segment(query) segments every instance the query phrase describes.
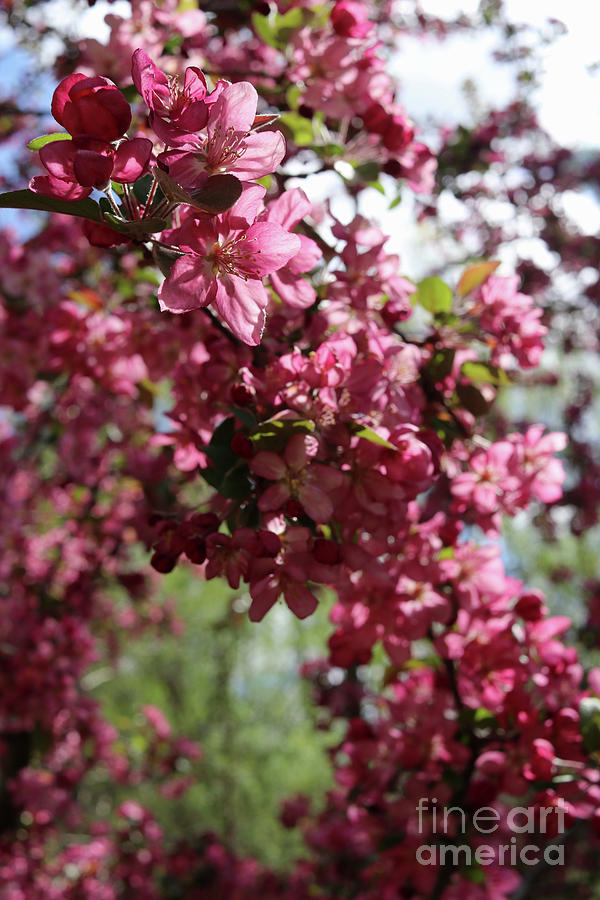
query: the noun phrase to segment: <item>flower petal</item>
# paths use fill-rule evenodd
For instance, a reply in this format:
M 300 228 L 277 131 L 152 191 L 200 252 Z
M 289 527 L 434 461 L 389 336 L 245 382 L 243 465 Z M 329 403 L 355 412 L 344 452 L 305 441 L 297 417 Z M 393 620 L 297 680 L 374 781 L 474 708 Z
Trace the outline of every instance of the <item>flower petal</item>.
M 283 506 L 290 497 L 290 491 L 286 484 L 280 482 L 276 482 L 270 486 L 260 497 L 257 504 L 259 509 L 264 512 L 279 509 Z
M 301 247 L 299 237 L 286 231 L 278 225 L 268 222 L 255 222 L 245 233 L 245 247 L 247 251 L 243 258 L 239 258 L 238 268 L 240 272 L 253 278 L 261 278 L 272 273 L 286 264 Z
M 294 188 L 283 192 L 278 198 L 269 203 L 267 216 L 269 221 L 273 222 L 280 225 L 290 231 L 303 218 L 311 211 L 312 205 L 302 190 L 298 188 Z
M 306 585 L 293 583 L 288 583 L 284 589 L 284 599 L 290 609 L 297 617 L 301 619 L 305 618 L 313 613 L 317 607 L 318 601 Z
M 112 180 L 122 183 L 133 183 L 144 174 L 149 162 L 153 147 L 152 142 L 145 138 L 133 138 L 120 144 L 115 153 Z
M 157 86 L 168 87 L 168 80 L 165 74 L 161 71 L 158 68 L 143 49 L 139 48 L 133 53 L 132 62 L 132 77 L 135 87 L 151 110 L 154 108 L 153 91 Z
M 285 141 L 282 134 L 275 132 L 251 133 L 244 141 L 245 150 L 231 169 L 240 180 L 252 180 L 274 172 L 281 162 L 285 154 Z
M 170 273 L 158 290 L 158 296 L 160 308 L 175 313 L 181 313 L 206 306 L 211 301 L 215 288 L 215 282 L 207 277 L 204 270 L 204 260 L 195 254 L 186 254 L 175 262 Z
M 267 451 L 260 451 L 250 460 L 250 470 L 254 473 L 264 478 L 277 481 L 283 479 L 286 474 L 286 466 L 282 458 L 273 452 Z
M 307 280 L 298 275 L 292 274 L 288 267 L 284 267 L 278 271 L 271 274 L 270 279 L 273 288 L 284 303 L 289 306 L 296 309 L 305 309 L 311 306 L 315 302 L 316 296 L 315 290 Z
M 333 504 L 329 496 L 316 486 L 312 484 L 305 484 L 300 489 L 298 495 L 303 507 L 307 514 L 317 523 L 326 523 L 331 519 L 334 509 Z
M 87 187 L 83 187 L 71 181 L 64 181 L 51 176 L 35 176 L 29 183 L 29 189 L 35 193 L 64 200 L 78 200 L 87 197 L 91 192 L 91 188 Z
M 258 582 L 250 586 L 250 594 L 252 598 L 252 602 L 248 614 L 251 621 L 255 622 L 259 622 L 272 607 L 277 600 L 280 592 L 279 583 L 274 574 L 270 574 Z
M 228 128 L 232 128 L 236 131 L 243 132 L 249 132 L 255 117 L 258 98 L 255 88 L 248 82 L 239 82 L 235 84 L 227 85 L 211 108 L 208 124 L 209 139 L 215 137 L 220 130 L 224 133 Z
M 265 323 L 265 308 L 268 302 L 268 296 L 264 287 L 260 281 L 250 279 L 246 281 L 234 275 L 224 275 L 218 279 L 213 303 L 222 318 L 236 337 L 251 346 L 257 345 L 261 339 Z
M 300 251 L 294 256 L 290 262 L 290 271 L 296 274 L 301 273 L 309 272 L 319 263 L 322 258 L 322 252 L 315 241 L 303 235 L 299 235 L 301 244 Z

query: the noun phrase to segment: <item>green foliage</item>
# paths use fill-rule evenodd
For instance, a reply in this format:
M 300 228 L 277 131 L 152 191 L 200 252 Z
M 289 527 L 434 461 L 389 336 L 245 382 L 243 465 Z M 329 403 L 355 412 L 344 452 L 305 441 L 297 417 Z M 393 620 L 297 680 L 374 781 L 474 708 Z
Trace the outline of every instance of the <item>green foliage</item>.
M 313 125 L 312 121 L 295 112 L 289 112 L 281 115 L 279 120 L 287 136 L 298 146 L 307 146 L 313 144 L 315 140 Z
M 589 752 L 595 752 L 600 750 L 600 698 L 594 697 L 590 697 L 581 699 L 579 708 L 581 732 L 585 748 Z
M 38 151 L 47 144 L 60 141 L 72 140 L 72 136 L 67 133 L 53 133 L 40 136 L 34 139 L 27 144 L 27 149 L 34 151 Z
M 236 852 L 252 854 L 269 865 L 286 867 L 303 850 L 298 833 L 285 830 L 277 821 L 280 801 L 301 791 L 319 801 L 333 782 L 326 748 L 336 741 L 334 736 L 316 729 L 307 686 L 297 675 L 301 662 L 320 655 L 328 633 L 326 601 L 313 617 L 301 623 L 280 602 L 258 628 L 246 618 L 244 596 L 237 596 L 223 581 L 202 582 L 191 569 L 179 568 L 164 578 L 164 595 L 177 598 L 177 613 L 186 624 L 183 635 L 160 634 L 160 641 L 150 634 L 125 645 L 116 671 L 104 666 L 86 676 L 95 697 L 101 701 L 106 714 L 129 738 L 129 750 L 143 756 L 145 746 L 140 708 L 149 703 L 162 708 L 176 733 L 201 743 L 205 757 L 192 770 L 197 783 L 182 797 L 174 801 L 164 800 L 151 782 L 139 785 L 137 799 L 156 814 L 169 842 L 214 828 Z M 132 788 L 119 788 L 113 781 L 96 773 L 87 779 L 83 797 L 88 808 L 109 809 L 126 796 L 132 796 Z
M 497 367 L 483 362 L 468 361 L 462 364 L 461 370 L 463 374 L 475 383 L 479 383 L 497 385 L 507 385 L 511 383 L 511 380 L 505 372 Z
M 26 189 L 0 194 L 0 208 L 27 209 L 61 213 L 77 217 L 84 218 L 100 223 L 102 222 L 99 205 L 89 198 L 73 201 L 62 200 L 35 193 Z
M 427 310 L 433 314 L 450 312 L 452 308 L 453 293 L 449 286 L 437 276 L 433 276 L 423 280 L 417 285 L 416 301 Z
M 264 43 L 281 50 L 285 48 L 294 30 L 302 27 L 304 20 L 304 10 L 300 7 L 294 7 L 284 14 L 274 14 L 267 16 L 256 13 L 252 14 L 252 23 L 257 34 Z

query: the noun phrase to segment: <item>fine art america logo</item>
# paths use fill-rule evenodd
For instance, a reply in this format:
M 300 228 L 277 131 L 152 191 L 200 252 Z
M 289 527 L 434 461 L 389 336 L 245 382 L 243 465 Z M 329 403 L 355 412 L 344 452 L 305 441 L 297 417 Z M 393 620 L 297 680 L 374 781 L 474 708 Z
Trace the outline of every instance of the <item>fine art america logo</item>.
M 471 866 L 475 863 L 482 866 L 496 865 L 514 867 L 518 865 L 535 866 L 542 862 L 549 866 L 564 865 L 564 845 L 558 836 L 565 834 L 565 810 L 554 807 L 514 807 L 504 816 L 494 807 L 482 807 L 474 810 L 468 822 L 465 810 L 459 807 L 437 807 L 437 798 L 420 798 L 417 806 L 419 835 L 426 831 L 434 842 L 421 844 L 416 851 L 416 860 L 423 866 Z M 518 836 L 547 834 L 552 836 L 556 843 L 547 843 L 543 846 L 527 842 L 527 838 Z M 460 843 L 460 837 L 466 834 L 468 829 L 474 844 Z M 478 835 L 489 836 L 489 843 L 481 842 Z M 505 837 L 508 831 L 512 834 L 509 840 Z

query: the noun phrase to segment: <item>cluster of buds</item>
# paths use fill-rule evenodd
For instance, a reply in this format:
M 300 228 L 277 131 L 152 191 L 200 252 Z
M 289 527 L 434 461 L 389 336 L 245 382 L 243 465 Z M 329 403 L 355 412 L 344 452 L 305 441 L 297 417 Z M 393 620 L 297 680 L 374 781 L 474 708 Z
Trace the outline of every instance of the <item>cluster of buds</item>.
M 182 79 L 162 73 L 141 48 L 133 53 L 132 79 L 148 110 L 148 123 L 154 132 L 156 143 L 144 136 L 125 137 L 132 120 L 130 105 L 114 83 L 103 77 L 87 77 L 79 72 L 67 77 L 57 86 L 52 103 L 53 116 L 68 132 L 45 136 L 34 143 L 48 174 L 32 178 L 29 190 L 65 202 L 87 199 L 94 189 L 106 192 L 98 206 L 92 205 L 97 221 L 85 221 L 85 232 L 91 243 L 106 247 L 136 239 L 147 246 L 166 279 L 159 291 L 160 308 L 177 314 L 211 305 L 236 338 L 252 346 L 259 343 L 264 328 L 269 295 L 262 281 L 285 267 L 283 278 L 271 285 L 291 307 L 304 308 L 314 303 L 315 292 L 301 276 L 319 262 L 322 253 L 310 238 L 289 233 L 311 208 L 300 190 L 289 191 L 266 208 L 262 201 L 267 191 L 254 180 L 273 173 L 285 155 L 285 140 L 278 130 L 262 130 L 273 125 L 276 116 L 256 116 L 258 96 L 251 83 L 218 81 L 211 93 L 199 68 L 188 66 Z

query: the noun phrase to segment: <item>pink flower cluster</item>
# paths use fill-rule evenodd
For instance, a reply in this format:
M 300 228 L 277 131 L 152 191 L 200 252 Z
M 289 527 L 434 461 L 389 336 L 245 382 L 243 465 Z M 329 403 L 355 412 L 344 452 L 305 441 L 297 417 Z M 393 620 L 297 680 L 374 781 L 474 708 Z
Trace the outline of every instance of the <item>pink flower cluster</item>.
M 536 423 L 515 433 L 498 416 L 495 432 L 486 420 L 500 383 L 539 362 L 545 331 L 539 311 L 511 277 L 484 276 L 469 290 L 441 285 L 441 299 L 406 279 L 381 230 L 361 215 L 344 224 L 323 212 L 308 224 L 312 204 L 298 187 L 286 191 L 285 144 L 271 114 L 259 115 L 254 81 L 273 108 L 285 96 L 293 119 L 307 119 L 310 160 L 350 159 L 356 172 L 348 191 L 358 193 L 363 164 L 406 179 L 417 191 L 431 188 L 435 161 L 398 105 L 379 45 L 385 10 L 347 0 L 326 5 L 281 2 L 247 20 L 243 42 L 220 10 L 182 12 L 175 0 L 157 6 L 134 0 L 131 24 L 112 15 L 111 51 L 102 60 L 113 76 L 133 51 L 132 79 L 144 106 L 138 120 L 114 83 L 96 75 L 68 74 L 54 93 L 53 114 L 66 133 L 39 151 L 48 175 L 33 179 L 31 189 L 56 200 L 95 203 L 95 189 L 106 193 L 87 232 L 95 245 L 127 244 L 109 258 L 84 242 L 70 220 L 55 220 L 21 249 L 2 235 L 0 380 L 7 409 L 0 420 L 2 580 L 8 587 L 0 638 L 0 763 L 6 778 L 0 874 L 12 900 L 162 898 L 165 888 L 180 896 L 302 900 L 351 896 L 357 900 L 504 899 L 518 886 L 519 874 L 506 865 L 474 870 L 418 866 L 415 849 L 436 831 L 431 817 L 418 821 L 417 800 L 428 796 L 466 811 L 489 804 L 507 833 L 508 801 L 564 812 L 569 827 L 577 821 L 594 848 L 600 834 L 597 720 L 600 674 L 585 669 L 566 636 L 571 620 L 551 613 L 543 595 L 506 574 L 500 549 L 501 516 L 561 501 L 565 437 Z M 96 660 L 110 667 L 125 642 L 144 630 L 181 632 L 174 604 L 157 602 L 154 587 L 179 564 L 203 579 L 225 578 L 257 623 L 279 602 L 301 619 L 332 595 L 327 660 L 304 666 L 315 691 L 319 726 L 343 734 L 331 754 L 336 782 L 317 814 L 301 795 L 284 805 L 283 823 L 302 830 L 308 853 L 286 876 L 237 858 L 213 835 L 196 835 L 176 845 L 138 797 L 153 787 L 172 804 L 199 778 L 200 746 L 175 734 L 163 710 L 142 700 L 132 732 L 142 736 L 143 752 L 126 753 L 129 725 L 118 732 L 89 694 Z M 127 795 L 106 820 L 83 808 L 86 777 L 111 778 Z M 232 77 L 210 85 L 202 68 Z M 361 668 L 375 658 L 383 662 L 365 679 Z M 275 173 L 269 189 L 255 181 Z M 417 303 L 427 314 L 410 319 Z

